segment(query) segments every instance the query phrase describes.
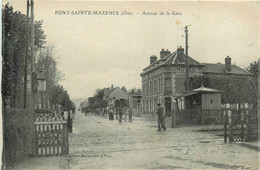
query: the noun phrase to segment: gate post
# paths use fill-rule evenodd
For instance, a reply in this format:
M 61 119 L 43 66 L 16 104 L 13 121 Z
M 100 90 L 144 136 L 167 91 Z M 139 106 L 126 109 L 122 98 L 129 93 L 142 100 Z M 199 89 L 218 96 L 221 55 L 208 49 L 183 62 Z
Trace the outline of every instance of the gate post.
M 244 137 L 245 139 L 244 132 L 244 112 L 241 112 L 241 140 L 244 141 L 245 140 Z
M 232 111 L 229 110 L 228 112 L 229 120 L 229 142 L 233 142 L 233 126 L 232 115 Z
M 68 154 L 69 153 L 68 138 L 68 123 L 64 123 L 63 126 L 63 128 L 64 126 L 63 131 L 64 129 L 63 134 L 64 132 L 63 137 L 64 135 L 63 142 L 63 147 L 61 147 L 65 149 L 62 149 L 63 151 L 62 155 L 63 154 Z
M 177 127 L 176 126 L 176 115 L 175 111 L 172 111 L 171 114 L 171 119 L 172 117 L 171 125 L 172 123 L 171 128 Z
M 250 131 L 249 122 L 250 118 L 248 113 L 246 116 L 246 140 L 244 141 L 249 142 L 250 140 L 250 133 L 249 135 Z
M 227 126 L 228 120 L 228 116 L 226 111 L 224 111 L 224 141 L 226 144 L 227 140 Z

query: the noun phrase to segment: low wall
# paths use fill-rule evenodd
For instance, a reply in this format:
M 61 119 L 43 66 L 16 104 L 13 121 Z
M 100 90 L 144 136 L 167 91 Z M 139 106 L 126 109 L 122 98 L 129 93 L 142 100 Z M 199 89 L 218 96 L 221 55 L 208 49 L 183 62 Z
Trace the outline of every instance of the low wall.
M 34 127 L 35 113 L 28 109 L 9 108 L 5 108 L 4 110 L 3 108 L 3 119 L 4 129 L 3 133 L 4 145 L 4 160 L 5 164 L 7 167 L 18 161 L 20 161 L 28 157 L 33 155 L 34 151 Z

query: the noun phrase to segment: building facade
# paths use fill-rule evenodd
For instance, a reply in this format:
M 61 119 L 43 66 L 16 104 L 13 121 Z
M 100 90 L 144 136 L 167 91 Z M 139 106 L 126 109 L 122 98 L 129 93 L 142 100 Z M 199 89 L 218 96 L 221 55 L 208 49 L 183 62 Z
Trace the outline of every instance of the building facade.
M 174 106 L 175 102 L 175 98 L 179 96 L 185 92 L 186 78 L 186 56 L 184 53 L 184 48 L 179 47 L 176 51 L 171 53 L 170 51 L 162 49 L 160 53 L 160 58 L 158 59 L 154 54 L 150 58 L 150 65 L 142 70 L 144 71 L 140 75 L 142 78 L 142 113 L 150 113 L 155 112 L 157 107 L 157 103 L 161 103 L 164 108 L 166 112 L 170 112 Z M 228 76 L 232 75 L 239 76 L 251 76 L 250 73 L 235 65 L 231 65 L 231 58 L 226 56 L 225 60 L 225 64 L 211 64 L 201 63 L 195 60 L 188 56 L 189 72 L 189 76 L 191 81 L 194 76 L 211 75 L 215 75 Z
M 123 101 L 121 100 L 126 101 L 123 103 L 127 103 L 128 101 L 128 94 L 126 88 L 123 86 L 122 88 L 118 87 L 113 88 L 115 87 L 112 84 L 110 88 L 104 88 L 104 93 L 103 100 L 109 101 L 108 102 L 108 107 L 116 107 L 116 101 Z

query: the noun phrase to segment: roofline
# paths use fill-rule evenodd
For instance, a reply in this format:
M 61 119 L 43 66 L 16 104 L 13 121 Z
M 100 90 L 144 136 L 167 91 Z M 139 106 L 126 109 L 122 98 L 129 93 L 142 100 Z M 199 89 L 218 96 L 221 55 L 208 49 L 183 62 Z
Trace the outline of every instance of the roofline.
M 190 64 L 188 65 L 194 67 L 195 66 L 200 67 L 204 67 L 206 65 L 199 64 L 201 65 Z M 177 66 L 182 65 L 186 66 L 186 64 L 172 64 L 170 65 Z
M 249 70 L 244 69 L 239 66 L 232 64 L 230 65 L 236 67 L 239 69 L 245 72 L 249 75 L 253 75 L 254 74 L 248 71 Z M 208 63 L 202 63 L 205 65 L 224 65 L 226 64 L 222 64 Z M 234 73 L 226 72 L 229 74 L 234 74 L 236 73 Z M 236 74 L 237 75 L 247 75 L 245 74 Z M 217 74 L 219 74 L 218 72 Z
M 215 72 L 210 72 L 204 71 L 201 73 L 212 74 L 229 74 L 242 76 L 246 76 L 250 77 L 254 75 L 251 74 L 239 74 L 228 72 L 223 72 L 219 73 Z
M 142 76 L 146 74 L 159 68 L 165 65 L 159 65 L 159 66 L 151 70 L 149 70 L 145 72 L 140 73 L 140 76 Z

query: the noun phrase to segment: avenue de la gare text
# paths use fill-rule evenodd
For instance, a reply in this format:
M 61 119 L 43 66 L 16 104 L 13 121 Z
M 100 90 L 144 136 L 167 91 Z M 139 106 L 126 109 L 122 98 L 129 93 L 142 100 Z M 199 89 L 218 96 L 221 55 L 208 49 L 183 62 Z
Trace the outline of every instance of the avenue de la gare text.
M 56 10 L 55 13 L 55 15 L 108 15 L 112 16 L 133 15 L 134 13 L 135 12 L 127 11 L 90 11 L 92 10 L 86 11 L 79 11 L 61 10 Z M 134 14 L 139 15 L 157 15 L 183 15 L 181 14 L 183 13 L 174 11 L 170 11 L 162 12 L 164 11 L 156 12 L 144 11 L 140 13 L 137 12 Z

